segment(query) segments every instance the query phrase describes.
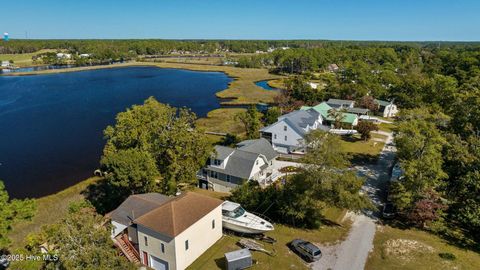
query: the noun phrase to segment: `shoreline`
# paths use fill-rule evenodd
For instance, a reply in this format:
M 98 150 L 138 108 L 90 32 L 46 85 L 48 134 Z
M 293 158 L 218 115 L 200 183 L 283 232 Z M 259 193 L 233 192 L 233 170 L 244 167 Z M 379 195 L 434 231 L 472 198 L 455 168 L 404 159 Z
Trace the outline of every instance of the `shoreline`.
M 272 104 L 274 96 L 279 95 L 274 91 L 266 90 L 256 85 L 255 82 L 265 80 L 269 80 L 283 77 L 278 75 L 269 74 L 267 69 L 248 69 L 226 66 L 220 66 L 176 63 L 160 62 L 156 63 L 148 62 L 127 62 L 129 63 L 93 66 L 75 67 L 63 69 L 56 69 L 26 72 L 11 73 L 0 75 L 1 76 L 21 76 L 44 75 L 71 72 L 77 72 L 102 69 L 136 67 L 151 67 L 177 69 L 187 70 L 199 72 L 221 72 L 232 78 L 226 88 L 215 93 L 216 97 L 219 98 L 220 107 L 208 111 L 206 116 L 197 119 L 198 125 L 207 132 L 214 132 L 231 133 L 239 135 L 243 132 L 234 120 L 234 115 L 240 110 L 244 110 L 239 107 L 260 103 Z M 47 197 L 56 193 L 54 193 L 36 199 Z
M 275 97 L 278 93 L 264 89 L 254 84 L 259 81 L 279 79 L 285 77 L 280 75 L 270 74 L 267 69 L 251 69 L 226 66 L 205 65 L 182 63 L 160 62 L 134 62 L 106 65 L 76 67 L 61 69 L 54 69 L 37 71 L 23 72 L 15 72 L 0 75 L 1 76 L 23 76 L 42 75 L 93 70 L 116 68 L 139 67 L 153 67 L 179 69 L 202 72 L 222 72 L 234 80 L 228 84 L 227 88 L 220 91 L 215 94 L 217 98 L 227 100 L 219 103 L 222 105 L 250 105 L 260 103 L 265 103 L 269 104 L 273 103 Z

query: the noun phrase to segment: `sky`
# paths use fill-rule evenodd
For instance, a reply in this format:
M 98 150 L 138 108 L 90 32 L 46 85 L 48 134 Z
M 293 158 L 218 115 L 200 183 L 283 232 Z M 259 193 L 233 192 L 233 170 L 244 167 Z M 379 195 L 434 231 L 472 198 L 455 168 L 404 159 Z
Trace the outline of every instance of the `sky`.
M 133 38 L 190 39 L 309 39 L 354 40 L 451 41 L 480 41 L 480 0 L 474 0 L 292 0 L 288 1 L 284 0 L 214 0 L 92 0 L 0 0 L 0 32 L 9 32 L 11 38 L 56 39 L 110 39 Z

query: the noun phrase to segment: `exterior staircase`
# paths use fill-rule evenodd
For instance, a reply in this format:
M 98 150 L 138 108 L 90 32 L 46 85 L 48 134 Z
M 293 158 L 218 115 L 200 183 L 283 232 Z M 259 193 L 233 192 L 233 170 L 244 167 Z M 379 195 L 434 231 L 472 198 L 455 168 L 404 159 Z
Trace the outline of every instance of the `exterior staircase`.
M 129 261 L 134 263 L 137 264 L 141 264 L 139 252 L 138 252 L 128 239 L 128 237 L 126 234 L 122 234 L 118 236 L 117 236 L 114 240 L 115 245 L 119 248 L 123 256 L 125 256 Z

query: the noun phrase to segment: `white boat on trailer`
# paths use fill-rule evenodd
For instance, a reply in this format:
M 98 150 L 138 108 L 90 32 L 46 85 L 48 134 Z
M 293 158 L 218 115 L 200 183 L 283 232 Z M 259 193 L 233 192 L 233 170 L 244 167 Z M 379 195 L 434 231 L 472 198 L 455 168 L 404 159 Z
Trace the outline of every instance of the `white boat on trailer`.
M 222 215 L 223 227 L 230 230 L 240 233 L 251 234 L 261 234 L 270 231 L 274 230 L 273 224 L 258 216 L 248 212 L 243 209 L 240 204 L 228 201 L 225 201 L 222 205 Z

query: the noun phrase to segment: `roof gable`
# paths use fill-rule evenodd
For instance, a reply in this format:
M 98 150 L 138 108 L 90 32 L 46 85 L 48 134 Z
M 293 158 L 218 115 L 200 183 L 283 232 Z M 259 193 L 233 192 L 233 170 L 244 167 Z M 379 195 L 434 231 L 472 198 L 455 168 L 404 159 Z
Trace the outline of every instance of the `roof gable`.
M 111 213 L 111 219 L 114 221 L 127 226 L 131 224 L 134 219 L 143 215 L 173 199 L 172 197 L 167 196 L 157 193 L 148 193 L 144 194 L 138 194 L 129 196 L 124 202 L 113 211 Z
M 146 227 L 154 231 L 170 237 L 175 237 L 187 229 L 192 225 L 219 206 L 223 203 L 223 201 L 202 195 L 192 192 L 187 192 L 173 199 L 159 207 L 140 217 L 135 220 L 135 223 Z

